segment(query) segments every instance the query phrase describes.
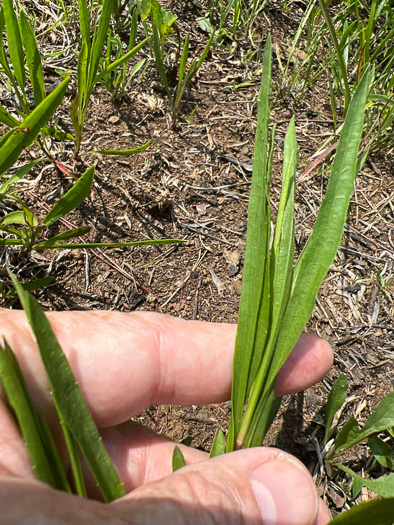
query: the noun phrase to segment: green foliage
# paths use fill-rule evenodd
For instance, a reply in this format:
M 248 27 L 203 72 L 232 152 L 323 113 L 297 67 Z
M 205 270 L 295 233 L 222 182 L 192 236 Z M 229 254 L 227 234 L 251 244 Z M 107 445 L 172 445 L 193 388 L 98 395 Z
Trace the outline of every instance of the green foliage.
M 83 479 L 76 446 L 80 449 L 93 475 L 105 501 L 111 501 L 125 495 L 124 487 L 103 444 L 102 440 L 67 360 L 45 315 L 38 303 L 19 283 L 14 275 L 10 274 L 12 280 L 31 327 L 35 336 L 42 360 L 50 383 L 52 395 L 65 437 L 71 460 L 76 487 L 79 487 L 78 493 L 84 496 Z M 23 409 L 25 400 L 20 399 Z
M 328 187 L 311 236 L 293 269 L 294 198 L 293 194 L 297 152 L 293 121 L 290 126 L 286 137 L 282 192 L 273 244 L 271 248 L 269 191 L 272 148 L 268 132 L 269 104 L 269 91 L 271 79 L 271 41 L 268 37 L 264 59 L 253 167 L 253 175 L 249 211 L 243 287 L 241 298 L 234 362 L 232 399 L 233 409 L 226 451 L 260 445 L 280 404 L 274 395 L 276 376 L 293 348 L 312 312 L 319 288 L 334 258 L 340 242 L 357 168 L 357 157 L 363 126 L 363 116 L 369 81 L 368 74 L 364 75 L 352 99 L 332 167 Z
M 313 85 L 320 76 L 328 72 L 327 79 L 329 83 L 331 98 L 331 108 L 335 124 L 338 125 L 338 117 L 346 115 L 351 96 L 360 82 L 366 68 L 370 69 L 370 91 L 366 108 L 365 128 L 367 131 L 365 139 L 365 149 L 379 149 L 392 142 L 394 130 L 393 94 L 394 80 L 392 73 L 394 62 L 394 51 L 392 45 L 394 34 L 394 11 L 386 0 L 374 0 L 369 3 L 352 0 L 340 3 L 333 11 L 324 0 L 319 0 L 318 4 L 310 0 L 292 47 L 291 57 L 297 40 L 305 26 L 307 35 L 306 56 L 298 65 L 289 84 L 284 89 L 301 97 L 307 88 Z M 319 62 L 316 57 L 325 57 Z M 288 72 L 288 63 L 283 74 Z
M 48 231 L 50 227 L 80 205 L 89 195 L 92 187 L 95 167 L 90 167 L 52 208 L 44 218 L 41 225 L 38 217 L 34 213 L 19 197 L 10 193 L 0 193 L 0 199 L 8 199 L 17 203 L 21 209 L 7 214 L 0 222 L 0 230 L 12 235 L 17 238 L 0 238 L 0 246 L 14 245 L 21 247 L 21 253 L 26 254 L 32 250 L 41 251 L 47 249 L 118 247 L 129 247 L 145 245 L 156 245 L 182 242 L 182 240 L 168 239 L 129 242 L 107 243 L 77 243 L 69 244 L 63 242 L 84 235 L 91 231 L 89 226 L 83 226 L 42 239 L 43 232 Z M 15 225 L 20 227 L 11 227 L 9 225 Z
M 26 385 L 17 361 L 7 342 L 4 340 L 0 347 L 0 382 L 6 394 L 8 402 L 15 416 L 28 451 L 37 479 L 48 484 L 54 488 L 71 492 L 64 467 L 57 451 L 51 431 L 43 418 L 35 407 Z
M 62 101 L 69 83 L 69 78 L 66 78 L 63 82 L 56 87 L 24 120 L 21 124 L 20 124 L 9 134 L 4 142 L 0 146 L 0 175 L 4 174 L 7 170 L 15 164 L 23 150 L 29 147 L 34 141 L 44 125 L 46 124 Z
M 331 428 L 332 423 L 335 415 L 345 402 L 347 394 L 348 384 L 345 374 L 340 374 L 340 375 L 330 391 L 325 408 L 326 412 L 326 428 L 324 438 L 324 444 L 326 444 L 328 440 Z
M 76 135 L 74 157 L 78 158 L 80 150 L 83 130 L 90 101 L 94 86 L 99 82 L 110 83 L 111 76 L 116 75 L 116 70 L 127 63 L 145 44 L 148 39 L 144 40 L 139 44 L 120 56 L 111 61 L 109 55 L 102 61 L 104 46 L 107 41 L 113 4 L 113 0 L 104 0 L 100 15 L 92 37 L 90 35 L 90 18 L 86 0 L 79 0 L 79 13 L 82 42 L 78 56 L 77 79 L 77 95 L 71 106 L 70 113 Z M 120 82 L 128 84 L 128 77 L 121 73 Z M 100 61 L 104 67 L 100 70 Z M 131 40 L 134 46 L 135 37 Z M 111 36 L 108 42 L 111 46 Z
M 190 38 L 187 34 L 183 44 L 178 31 L 179 46 L 173 67 L 172 75 L 177 79 L 174 83 L 167 72 L 166 61 L 165 44 L 169 35 L 170 35 L 177 16 L 163 9 L 157 0 L 142 0 L 140 4 L 140 12 L 142 20 L 150 20 L 153 43 L 153 52 L 157 69 L 163 85 L 168 96 L 170 105 L 172 122 L 173 127 L 175 127 L 183 97 L 193 79 L 200 69 L 209 52 L 215 35 L 212 33 L 199 58 L 191 61 L 189 59 L 189 50 Z
M 105 56 L 101 61 L 100 66 L 102 70 L 99 74 L 98 78 L 112 95 L 116 99 L 126 95 L 129 87 L 132 80 L 144 66 L 147 63 L 145 58 L 138 61 L 130 71 L 128 67 L 128 62 L 136 53 L 142 49 L 149 40 L 149 37 L 145 38 L 141 43 L 135 46 L 136 37 L 137 35 L 138 12 L 136 8 L 132 15 L 128 47 L 126 51 L 123 48 L 122 41 L 120 37 L 109 30 L 108 33 L 107 47 Z
M 174 472 L 179 469 L 185 466 L 186 466 L 186 462 L 182 452 L 181 451 L 177 445 L 176 444 L 173 451 L 172 462 L 172 471 Z
M 211 458 L 220 455 L 224 454 L 226 451 L 226 439 L 221 429 L 216 434 L 211 448 L 210 455 Z
M 365 523 L 377 525 L 392 525 L 393 521 L 394 498 L 392 496 L 391 498 L 378 500 L 373 500 L 354 507 L 348 511 L 341 514 L 331 521 L 329 525 L 359 525 Z

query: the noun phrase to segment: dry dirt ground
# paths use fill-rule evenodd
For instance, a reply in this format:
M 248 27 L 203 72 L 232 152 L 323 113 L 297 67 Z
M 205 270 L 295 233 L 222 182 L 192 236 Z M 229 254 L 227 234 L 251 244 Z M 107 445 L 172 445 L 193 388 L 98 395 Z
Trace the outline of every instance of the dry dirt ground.
M 1 265 L 10 264 L 23 281 L 52 274 L 54 283 L 35 294 L 47 310 L 72 310 L 106 309 L 122 311 L 151 310 L 191 319 L 220 322 L 236 322 L 241 286 L 248 200 L 262 52 L 267 32 L 271 31 L 279 53 L 286 59 L 286 43 L 291 42 L 302 12 L 295 7 L 285 13 L 273 2 L 260 16 L 254 49 L 246 40 L 229 52 L 229 42 L 213 50 L 187 95 L 176 129 L 171 129 L 167 101 L 152 63 L 143 77 L 134 80 L 125 98 L 115 102 L 102 86 L 94 90 L 81 149 L 132 148 L 152 138 L 152 147 L 133 157 L 83 156 L 85 166 L 96 164 L 95 186 L 89 198 L 59 226 L 64 230 L 72 225 L 91 225 L 90 241 L 126 241 L 170 237 L 186 239 L 184 245 L 130 249 L 45 251 L 21 259 L 11 247 L 1 251 Z M 342 371 L 350 383 L 349 399 L 340 424 L 353 414 L 363 423 L 379 400 L 394 389 L 393 345 L 394 241 L 392 233 L 394 172 L 392 149 L 371 157 L 359 174 L 341 247 L 320 292 L 308 329 L 328 339 L 335 349 L 335 365 L 326 380 L 305 392 L 285 399 L 281 413 L 266 441 L 295 454 L 306 463 L 334 514 L 345 507 L 345 496 L 340 485 L 347 480 L 341 473 L 329 478 L 319 466 L 317 451 L 324 435 L 324 405 L 333 382 Z M 278 201 L 284 135 L 291 116 L 295 114 L 300 155 L 296 196 L 296 248 L 299 253 L 311 232 L 327 180 L 326 163 L 329 157 L 310 170 L 314 156 L 334 130 L 324 78 L 300 99 L 283 89 L 277 59 L 273 65 L 272 122 L 277 124 L 277 133 L 272 198 L 275 207 Z M 230 406 L 224 404 L 212 406 L 153 406 L 138 418 L 150 427 L 177 440 L 190 439 L 192 446 L 208 450 L 217 429 L 227 429 Z M 27 188 L 30 205 L 41 214 L 73 181 L 48 168 L 42 174 L 34 172 Z M 198 51 L 207 38 L 194 21 L 202 13 L 192 3 L 174 2 L 166 6 L 178 15 L 181 33 L 190 32 L 193 52 Z M 52 149 L 57 160 L 73 168 L 71 143 L 54 143 Z M 366 448 L 360 447 L 347 457 L 349 466 L 360 473 L 366 464 Z M 60 30 L 41 44 L 48 49 L 65 46 Z M 73 130 L 66 103 L 60 115 L 63 128 Z M 73 169 L 80 174 L 85 167 L 81 163 Z M 70 67 L 75 59 L 66 49 Z M 369 475 L 379 475 L 378 468 Z M 363 491 L 361 498 L 371 497 Z

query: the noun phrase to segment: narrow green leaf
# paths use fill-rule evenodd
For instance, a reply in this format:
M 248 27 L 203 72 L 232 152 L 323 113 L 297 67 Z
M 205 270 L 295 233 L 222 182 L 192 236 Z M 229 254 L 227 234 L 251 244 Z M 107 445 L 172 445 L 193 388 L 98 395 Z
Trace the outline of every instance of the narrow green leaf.
M 366 439 L 370 436 L 374 434 L 390 428 L 390 427 L 394 426 L 394 392 L 382 399 L 374 411 L 365 424 L 354 437 L 354 435 L 349 436 L 346 441 L 339 441 L 339 436 L 337 437 L 336 444 L 336 452 L 341 452 Z
M 90 20 L 88 6 L 86 0 L 78 0 L 78 8 L 80 24 L 80 28 L 82 39 L 82 44 L 87 46 L 89 49 L 91 45 L 90 36 Z
M 394 470 L 394 449 L 381 439 L 376 436 L 371 436 L 368 440 L 368 445 L 375 457 L 379 464 L 386 468 L 390 470 Z
M 337 380 L 333 386 L 328 397 L 327 402 L 325 407 L 326 413 L 326 426 L 324 438 L 324 444 L 327 443 L 331 427 L 332 422 L 336 413 L 342 406 L 346 399 L 348 386 L 348 383 L 345 375 L 341 373 Z
M 10 127 L 15 127 L 19 126 L 20 122 L 14 117 L 4 108 L 0 105 L 0 122 Z
M 272 48 L 270 35 L 267 41 L 264 57 L 261 88 L 258 101 L 258 119 L 255 142 L 252 184 L 249 203 L 247 237 L 242 291 L 240 303 L 233 369 L 232 400 L 232 413 L 227 443 L 227 451 L 234 450 L 241 423 L 243 407 L 247 397 L 247 388 L 253 354 L 255 350 L 262 352 L 268 327 L 260 325 L 258 341 L 255 340 L 258 329 L 259 311 L 263 293 L 263 284 L 266 273 L 265 265 L 269 248 L 270 230 L 270 220 L 267 202 L 267 162 L 268 140 L 269 94 L 271 79 L 271 64 Z
M 360 480 L 353 478 L 351 485 L 351 499 L 354 501 L 359 496 L 363 486 L 362 482 Z
M 313 310 L 318 291 L 336 254 L 341 238 L 356 174 L 357 158 L 363 127 L 364 110 L 369 84 L 368 72 L 361 80 L 351 101 L 342 131 L 332 169 L 326 193 L 318 215 L 314 229 L 295 267 L 292 291 L 282 323 L 275 350 L 275 358 L 270 369 L 269 382 L 265 392 L 274 388 L 275 377 L 284 363 L 298 339 Z
M 24 94 L 25 90 L 25 79 L 24 56 L 20 31 L 16 14 L 13 8 L 12 0 L 3 0 L 4 14 L 10 55 L 16 78 Z
M 0 342 L 0 379 L 7 396 L 8 402 L 14 413 L 30 456 L 34 472 L 37 478 L 55 488 L 69 491 L 69 487 L 64 469 L 59 457 L 55 462 L 52 456 L 53 449 L 48 447 L 48 440 L 54 441 L 43 419 L 34 407 L 32 400 L 29 394 L 22 374 L 17 361 L 11 349 L 4 339 L 3 346 Z
M 89 63 L 90 51 L 88 47 L 84 42 L 78 56 L 77 73 L 77 101 L 78 99 L 77 107 L 78 111 L 77 116 L 79 125 L 83 125 L 84 113 L 86 108 L 89 102 L 91 90 L 91 86 L 89 84 Z M 77 131 L 75 124 L 74 126 L 76 133 Z
M 91 57 L 89 68 L 88 87 L 93 86 L 96 81 L 96 77 L 98 70 L 100 60 L 107 37 L 110 19 L 113 7 L 113 0 L 103 0 L 103 7 L 100 16 L 98 26 L 95 31 L 92 44 Z
M 348 442 L 352 442 L 356 436 L 358 436 L 359 432 L 359 428 L 357 420 L 352 416 L 346 423 L 338 434 L 335 440 L 335 454 L 343 448 Z
M 38 250 L 42 250 L 50 247 L 54 244 L 58 243 L 60 241 L 69 240 L 69 239 L 85 235 L 89 232 L 91 228 L 87 226 L 82 226 L 82 227 L 58 234 L 49 238 L 46 240 L 38 243 L 34 245 L 33 249 Z
M 78 447 L 77 442 L 73 435 L 70 431 L 61 411 L 58 410 L 58 414 L 60 421 L 61 427 L 64 435 L 67 448 L 69 454 L 71 469 L 72 474 L 76 493 L 81 497 L 86 498 L 87 496 L 85 481 L 83 476 L 82 465 L 80 460 Z
M 220 455 L 225 454 L 226 450 L 226 439 L 221 429 L 216 434 L 212 444 L 209 457 L 211 458 Z
M 61 199 L 57 202 L 46 216 L 43 223 L 46 226 L 50 226 L 81 204 L 89 194 L 92 186 L 95 168 L 92 166 L 87 170 Z
M 186 241 L 180 239 L 161 239 L 157 240 L 149 240 L 130 242 L 109 243 L 101 242 L 103 243 L 59 244 L 55 244 L 49 243 L 43 246 L 43 242 L 33 246 L 33 250 L 42 250 L 46 248 L 53 249 L 79 249 L 84 248 L 88 249 L 99 248 L 107 248 L 130 247 L 138 246 L 155 245 L 164 245 L 168 244 L 181 243 Z
M 24 48 L 31 82 L 33 89 L 35 105 L 39 105 L 46 95 L 45 90 L 43 71 L 40 54 L 37 45 L 36 39 L 24 12 L 21 10 L 20 17 L 21 35 Z
M 144 144 L 133 149 L 127 150 L 113 150 L 109 149 L 105 150 L 94 150 L 85 152 L 84 154 L 100 154 L 107 155 L 128 156 L 133 155 L 137 153 L 141 152 L 147 149 L 151 144 L 151 140 L 150 140 Z
M 23 241 L 14 239 L 4 239 L 0 238 L 0 246 L 7 246 L 18 245 L 22 245 L 24 244 Z
M 179 90 L 183 80 L 184 75 L 186 68 L 189 51 L 189 41 L 190 39 L 189 34 L 187 34 L 185 40 L 181 57 L 179 66 L 178 83 L 178 90 Z
M 169 97 L 172 106 L 172 93 L 168 83 L 162 52 L 159 30 L 155 21 L 154 20 L 152 24 L 153 34 L 153 48 L 156 64 L 157 69 L 159 73 L 161 79 Z
M 19 180 L 26 176 L 33 167 L 39 162 L 43 160 L 43 158 L 39 158 L 25 165 L 19 169 L 3 183 L 0 187 L 0 193 L 6 193 L 12 185 L 16 184 Z
M 33 143 L 41 128 L 45 125 L 61 102 L 65 94 L 70 78 L 66 78 L 54 91 L 47 96 L 19 126 L 2 146 L 0 150 L 0 175 L 2 174 L 14 164 L 19 157 L 22 151 Z
M 176 444 L 173 451 L 172 462 L 172 471 L 174 472 L 185 466 L 186 466 L 186 462 L 182 452 L 181 451 L 177 445 Z
M 377 499 L 360 504 L 341 514 L 331 521 L 329 525 L 359 525 L 363 524 L 384 525 L 393 525 L 394 497 L 386 499 Z
M 131 59 L 150 39 L 150 37 L 147 37 L 141 42 L 136 46 L 125 54 L 120 58 L 116 60 L 107 66 L 105 70 L 98 75 L 97 74 L 96 82 L 100 82 L 112 71 L 116 69 Z
M 54 278 L 51 276 L 47 276 L 42 278 L 36 279 L 34 279 L 22 284 L 22 286 L 26 291 L 30 292 L 49 286 L 52 282 Z
M 344 465 L 338 463 L 334 463 L 334 465 L 351 476 L 356 479 L 366 487 L 371 490 L 384 497 L 388 498 L 393 497 L 394 491 L 394 472 L 388 475 L 382 476 L 376 479 L 367 479 L 362 477 L 358 475 L 352 470 Z M 392 514 L 392 519 L 394 516 L 394 514 Z
M 17 129 L 18 128 L 14 127 L 7 131 L 0 140 L 0 150 Z M 0 174 L 1 179 L 2 178 L 2 174 Z M 19 127 L 19 123 L 18 121 L 18 125 Z
M 45 315 L 40 306 L 33 296 L 24 291 L 14 275 L 10 271 L 10 276 L 14 285 L 33 331 L 50 383 L 55 406 L 78 444 L 84 456 L 103 495 L 105 501 L 110 501 L 122 497 L 125 493 L 123 485 L 120 481 L 118 475 L 104 446 L 101 438 L 67 360 Z

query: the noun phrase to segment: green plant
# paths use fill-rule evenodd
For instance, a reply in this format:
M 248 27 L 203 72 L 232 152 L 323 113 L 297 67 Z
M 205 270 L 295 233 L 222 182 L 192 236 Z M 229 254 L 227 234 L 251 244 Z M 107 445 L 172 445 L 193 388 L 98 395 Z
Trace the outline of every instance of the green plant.
M 119 66 L 108 69 L 111 63 L 119 61 L 129 52 L 134 49 L 137 32 L 138 16 L 135 8 L 131 20 L 128 47 L 126 51 L 123 48 L 123 44 L 121 39 L 118 35 L 114 34 L 109 30 L 108 34 L 107 47 L 105 57 L 101 59 L 100 70 L 105 73 L 101 80 L 106 89 L 110 92 L 115 99 L 125 96 L 131 82 L 134 77 L 146 63 L 146 59 L 143 58 L 137 62 L 131 70 L 129 70 L 127 61 Z
M 343 406 L 346 400 L 348 384 L 345 376 L 341 374 L 332 388 L 326 406 L 326 428 L 322 458 L 325 462 L 327 467 L 334 466 L 349 474 L 354 480 L 352 488 L 352 499 L 356 499 L 363 485 L 384 497 L 391 497 L 394 493 L 394 447 L 388 443 L 393 438 L 388 435 L 388 440 L 382 440 L 378 435 L 391 430 L 394 426 L 394 393 L 390 394 L 381 400 L 373 413 L 361 428 L 354 417 L 350 418 L 336 434 L 335 438 L 332 438 L 337 426 L 332 425 L 335 415 Z M 382 475 L 375 479 L 370 479 L 359 476 L 348 467 L 337 462 L 337 458 L 346 451 L 363 441 L 367 441 L 372 454 L 373 461 L 369 467 L 364 469 L 365 473 L 372 471 L 379 465 L 379 470 L 392 471 L 390 475 Z
M 319 212 L 313 232 L 297 262 L 293 265 L 294 253 L 294 191 L 297 150 L 294 121 L 290 125 L 286 136 L 285 145 L 282 192 L 272 245 L 270 239 L 271 212 L 269 202 L 269 192 L 273 137 L 269 138 L 268 124 L 269 114 L 269 91 L 271 80 L 271 42 L 268 38 L 264 61 L 262 84 L 259 100 L 259 112 L 253 166 L 254 172 L 250 199 L 244 273 L 234 363 L 232 400 L 233 411 L 227 445 L 228 451 L 240 448 L 260 445 L 280 404 L 280 399 L 274 397 L 275 378 L 311 315 L 319 288 L 335 256 L 342 234 L 347 211 L 357 170 L 357 157 L 363 126 L 363 116 L 368 87 L 368 74 L 364 75 L 354 96 L 343 128 L 325 196 Z
M 391 142 L 393 137 L 394 105 L 393 95 L 394 79 L 392 73 L 394 61 L 394 53 L 391 43 L 394 36 L 394 11 L 386 0 L 374 0 L 370 3 L 353 0 L 342 2 L 335 10 L 330 10 L 326 0 L 319 0 L 318 4 L 311 2 L 306 10 L 293 44 L 294 48 L 303 28 L 307 28 L 306 56 L 293 75 L 286 90 L 295 90 L 295 96 L 301 97 L 307 88 L 314 84 L 318 77 L 329 71 L 327 78 L 329 83 L 331 107 L 335 126 L 338 122 L 338 117 L 346 115 L 351 97 L 360 81 L 366 68 L 370 69 L 370 93 L 367 99 L 365 149 L 379 149 Z M 320 63 L 316 57 L 324 57 Z M 288 70 L 287 64 L 284 77 Z
M 179 64 L 176 64 L 177 70 L 177 83 L 174 90 L 171 86 L 166 71 L 161 45 L 159 32 L 155 21 L 153 21 L 153 41 L 154 51 L 157 68 L 166 91 L 170 102 L 172 123 L 173 127 L 175 127 L 180 109 L 181 103 L 186 90 L 190 85 L 192 80 L 201 67 L 203 62 L 207 56 L 215 34 L 213 32 L 198 60 L 194 60 L 188 63 L 189 55 L 189 35 L 186 36 L 183 46 L 182 53 Z
M 18 203 L 21 209 L 7 214 L 0 222 L 0 230 L 15 237 L 0 238 L 0 246 L 21 246 L 21 256 L 32 250 L 41 251 L 47 249 L 115 247 L 128 247 L 155 244 L 165 244 L 182 241 L 167 239 L 130 242 L 106 243 L 63 243 L 68 240 L 88 234 L 90 227 L 84 226 L 44 238 L 42 235 L 46 232 L 50 231 L 50 227 L 56 223 L 63 217 L 82 203 L 90 193 L 93 184 L 94 166 L 86 171 L 68 191 L 52 208 L 44 218 L 41 225 L 38 218 L 22 199 L 15 195 L 7 193 L 0 193 L 0 199 L 10 199 Z
M 188 34 L 183 43 L 178 30 L 176 30 L 178 39 L 177 47 L 170 74 L 166 65 L 166 56 L 165 45 L 169 37 L 173 32 L 173 28 L 176 28 L 175 22 L 177 18 L 172 12 L 163 9 L 157 0 L 142 0 L 140 3 L 140 15 L 145 25 L 146 31 L 149 32 L 146 21 L 150 19 L 153 45 L 153 53 L 156 65 L 159 75 L 168 97 L 170 105 L 172 124 L 175 127 L 184 95 L 208 54 L 214 37 L 214 33 L 212 33 L 198 60 L 189 60 L 189 50 L 190 38 Z
M 75 144 L 74 156 L 76 160 L 79 155 L 84 127 L 91 96 L 95 85 L 99 82 L 104 82 L 116 69 L 125 64 L 147 43 L 148 37 L 113 62 L 109 63 L 105 63 L 105 66 L 100 73 L 99 68 L 104 46 L 107 40 L 111 15 L 113 7 L 113 0 L 103 0 L 103 4 L 99 19 L 91 39 L 90 28 L 90 19 L 88 6 L 86 0 L 79 0 L 79 11 L 81 38 L 81 48 L 78 54 L 77 81 L 77 95 L 71 106 L 70 112 L 75 132 Z M 112 150 L 111 154 L 133 154 L 136 150 Z M 147 142 L 144 147 L 149 147 L 150 142 Z M 137 151 L 141 151 L 140 147 Z
M 81 451 L 93 475 L 105 501 L 111 501 L 125 495 L 125 489 L 102 442 L 101 438 L 67 360 L 45 315 L 38 303 L 20 284 L 11 272 L 10 275 L 35 336 L 42 360 L 46 370 L 51 388 L 51 392 L 64 436 L 69 455 L 74 484 L 72 489 L 68 480 L 63 463 L 58 452 L 50 429 L 34 405 L 28 392 L 18 363 L 7 342 L 3 341 L 0 345 L 0 379 L 17 420 L 28 449 L 36 477 L 54 488 L 68 492 L 74 491 L 82 497 L 86 497 L 86 491 L 79 454 Z
M 13 8 L 12 0 L 6 0 L 0 10 L 0 33 L 2 37 L 6 27 L 9 55 L 8 59 L 2 38 L 0 42 L 0 71 L 5 77 L 9 87 L 14 93 L 19 103 L 19 107 L 15 107 L 15 111 L 25 120 L 35 108 L 39 106 L 44 101 L 46 94 L 41 56 L 37 44 L 36 39 L 25 12 L 21 9 L 19 20 Z M 62 140 L 67 139 L 73 140 L 72 136 L 48 125 L 46 119 L 29 144 L 35 142 L 48 158 L 53 160 L 45 144 L 45 135 L 53 136 Z M 26 129 L 26 127 L 20 127 L 20 121 L 0 105 L 0 122 L 10 128 Z M 26 66 L 29 73 L 29 79 L 26 78 Z M 62 89 L 63 98 L 66 92 Z M 32 91 L 34 98 L 30 97 Z

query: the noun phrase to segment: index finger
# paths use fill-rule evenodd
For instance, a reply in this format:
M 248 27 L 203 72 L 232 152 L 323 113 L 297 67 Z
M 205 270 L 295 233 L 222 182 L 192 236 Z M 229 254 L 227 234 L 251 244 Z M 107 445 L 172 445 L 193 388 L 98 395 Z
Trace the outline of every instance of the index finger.
M 149 312 L 139 312 L 127 313 L 99 311 L 95 312 L 53 312 L 48 314 L 51 325 L 69 361 L 87 403 L 98 426 L 108 426 L 124 422 L 151 404 L 200 404 L 220 402 L 229 399 L 231 388 L 232 362 L 236 329 L 235 325 L 184 320 L 166 315 Z M 0 319 L 0 338 L 5 337 L 16 354 L 29 387 L 44 411 L 52 412 L 48 382 L 35 342 L 24 313 L 20 311 L 1 310 Z M 332 352 L 327 342 L 313 336 L 305 335 L 299 340 L 291 365 L 284 368 L 282 376 L 278 378 L 277 394 L 281 395 L 309 386 L 324 376 L 332 362 Z

